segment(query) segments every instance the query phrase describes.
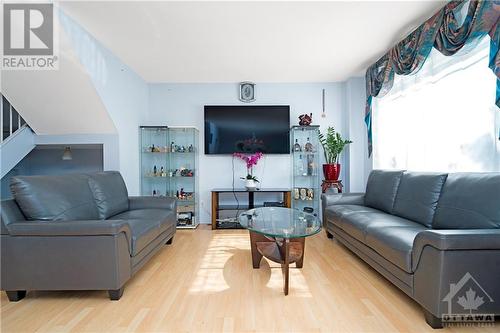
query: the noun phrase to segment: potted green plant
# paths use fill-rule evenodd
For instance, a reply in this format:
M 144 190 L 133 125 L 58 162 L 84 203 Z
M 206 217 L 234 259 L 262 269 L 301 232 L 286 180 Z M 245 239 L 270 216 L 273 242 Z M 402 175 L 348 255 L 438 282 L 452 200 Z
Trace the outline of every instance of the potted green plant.
M 338 163 L 340 155 L 347 144 L 353 143 L 349 140 L 344 140 L 339 133 L 335 131 L 333 127 L 328 127 L 326 134 L 320 133 L 319 136 L 320 141 L 323 147 L 325 158 L 326 164 L 323 164 L 323 171 L 325 180 L 330 181 L 337 181 L 339 177 L 341 167 L 339 163 Z

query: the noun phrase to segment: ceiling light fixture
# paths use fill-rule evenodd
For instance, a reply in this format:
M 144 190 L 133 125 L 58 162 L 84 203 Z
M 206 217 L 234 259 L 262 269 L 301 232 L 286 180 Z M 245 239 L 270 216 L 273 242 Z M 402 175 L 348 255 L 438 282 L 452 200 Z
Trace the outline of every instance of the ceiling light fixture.
M 68 161 L 66 160 L 72 160 L 72 155 L 71 148 L 68 146 L 64 148 L 64 152 L 62 156 L 62 160 Z

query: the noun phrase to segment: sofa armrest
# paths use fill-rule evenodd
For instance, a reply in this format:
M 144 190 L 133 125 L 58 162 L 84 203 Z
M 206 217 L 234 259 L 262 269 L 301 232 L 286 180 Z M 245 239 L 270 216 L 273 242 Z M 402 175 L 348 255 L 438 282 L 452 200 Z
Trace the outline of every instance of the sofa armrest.
M 162 197 L 140 196 L 134 197 L 129 197 L 129 210 L 144 209 L 167 209 L 171 210 L 175 212 L 176 210 L 176 199 L 171 197 Z
M 16 202 L 12 199 L 9 200 L 2 200 L 0 203 L 0 217 L 1 221 L 0 226 L 0 232 L 3 236 L 3 234 L 9 234 L 8 230 L 6 226 L 11 223 L 18 222 L 27 221 Z
M 364 199 L 365 193 L 338 193 L 336 194 L 322 194 L 321 197 L 323 209 L 329 206 L 334 205 L 364 205 Z
M 422 253 L 426 246 L 430 246 L 440 251 L 455 250 L 500 250 L 500 229 L 456 229 L 448 230 L 428 230 L 418 233 L 414 241 L 413 246 L 412 260 L 414 269 L 415 269 Z
M 35 221 L 17 222 L 9 224 L 7 227 L 11 236 L 87 236 L 110 235 L 116 235 L 122 232 L 126 234 L 127 239 L 131 240 L 131 230 L 126 220 L 80 220 L 78 221 Z

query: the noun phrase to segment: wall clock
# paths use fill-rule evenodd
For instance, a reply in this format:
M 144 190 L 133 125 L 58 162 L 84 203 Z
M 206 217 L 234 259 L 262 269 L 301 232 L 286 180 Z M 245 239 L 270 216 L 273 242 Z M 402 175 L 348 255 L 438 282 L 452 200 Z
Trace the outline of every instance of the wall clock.
M 251 82 L 241 82 L 239 91 L 240 89 L 239 97 L 240 101 L 245 102 L 251 102 L 255 101 L 255 84 Z

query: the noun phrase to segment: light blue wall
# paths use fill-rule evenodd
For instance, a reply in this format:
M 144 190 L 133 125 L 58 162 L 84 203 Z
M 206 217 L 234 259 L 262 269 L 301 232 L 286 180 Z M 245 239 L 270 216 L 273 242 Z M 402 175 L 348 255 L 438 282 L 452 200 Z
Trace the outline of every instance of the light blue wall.
M 206 223 L 210 222 L 210 189 L 218 187 L 232 187 L 232 162 L 230 156 L 208 156 L 203 154 L 204 126 L 204 105 L 215 104 L 229 105 L 244 104 L 238 100 L 238 83 L 225 83 L 223 84 L 150 84 L 149 112 L 146 125 L 195 126 L 200 130 L 200 180 L 201 210 L 200 223 Z M 256 101 L 251 105 L 291 105 L 291 125 L 298 124 L 298 115 L 313 112 L 313 123 L 320 125 L 322 129 L 328 126 L 333 126 L 342 133 L 346 130 L 344 126 L 344 83 L 256 83 Z M 257 177 L 261 180 L 261 187 L 291 187 L 291 160 L 289 155 L 268 155 L 256 168 Z M 244 163 L 235 162 L 235 173 L 237 186 L 242 186 L 238 178 L 246 173 Z M 322 88 L 326 89 L 326 119 L 320 116 L 322 108 Z
M 1 179 L 1 198 L 6 199 L 11 197 L 9 186 L 11 177 L 18 175 L 56 175 L 72 173 L 81 173 L 99 171 L 103 171 L 103 152 L 102 147 L 80 149 L 76 146 L 72 146 L 72 160 L 62 161 L 63 147 L 57 145 L 57 147 L 49 149 L 43 149 L 35 148 L 16 165 L 6 176 Z
M 203 106 L 210 104 L 242 104 L 238 99 L 238 83 L 147 84 L 142 79 L 68 16 L 61 12 L 60 17 L 63 28 L 69 36 L 81 62 L 88 72 L 118 131 L 118 166 L 132 195 L 140 194 L 139 143 L 138 127 L 144 125 L 195 126 L 200 130 L 200 148 L 203 140 Z M 297 115 L 313 112 L 314 123 L 321 125 L 323 130 L 328 126 L 333 126 L 346 137 L 350 137 L 355 143 L 342 159 L 343 168 L 342 177 L 345 181 L 347 191 L 351 187 L 358 189 L 365 181 L 366 161 L 364 152 L 366 140 L 361 131 L 364 125 L 362 115 L 364 111 L 364 88 L 363 79 L 354 79 L 346 82 L 334 83 L 256 83 L 256 104 L 283 104 L 291 106 L 291 124 L 298 124 Z M 209 192 L 211 188 L 230 186 L 232 181 L 231 158 L 220 156 L 205 156 L 202 152 L 200 159 L 201 222 L 209 222 Z M 275 155 L 266 157 L 258 167 L 257 175 L 262 181 L 262 187 L 289 187 L 291 183 L 290 156 Z M 321 91 L 326 88 L 326 98 L 327 118 L 321 118 Z M 244 174 L 244 167 L 241 163 L 236 165 L 236 176 Z M 351 155 L 356 157 L 353 161 Z
M 61 10 L 59 16 L 62 27 L 70 38 L 73 47 L 80 61 L 86 69 L 118 132 L 119 148 L 119 168 L 125 180 L 130 194 L 135 195 L 139 194 L 139 181 L 138 138 L 139 134 L 138 129 L 139 124 L 144 121 L 148 108 L 148 86 L 144 80 L 101 44 L 91 35 Z
M 346 167 L 349 171 L 346 176 L 346 182 L 348 185 L 348 190 L 352 192 L 364 192 L 369 173 L 372 169 L 372 159 L 368 157 L 367 133 L 366 126 L 364 122 L 366 97 L 365 90 L 365 80 L 361 77 L 348 79 L 345 83 L 345 94 L 344 98 L 345 104 L 345 134 L 354 142 L 346 148 L 345 154 L 350 157 L 346 162 Z

